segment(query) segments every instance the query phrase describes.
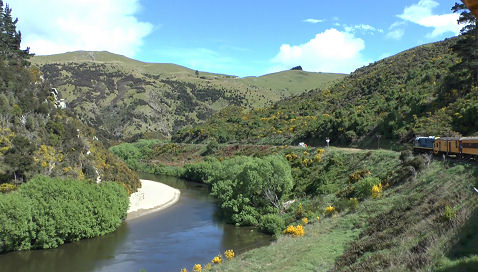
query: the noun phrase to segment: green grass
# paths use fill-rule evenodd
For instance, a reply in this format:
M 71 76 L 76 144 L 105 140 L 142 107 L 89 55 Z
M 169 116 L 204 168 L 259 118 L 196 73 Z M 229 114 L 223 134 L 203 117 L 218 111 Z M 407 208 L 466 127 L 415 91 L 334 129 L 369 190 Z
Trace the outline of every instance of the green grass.
M 478 257 L 476 228 L 478 224 L 477 215 L 478 200 L 469 187 L 470 182 L 477 182 L 476 167 L 471 165 L 462 166 L 453 164 L 444 166 L 441 162 L 436 161 L 415 180 L 398 184 L 385 191 L 381 199 L 368 199 L 360 203 L 358 211 L 341 213 L 337 218 L 326 218 L 305 227 L 306 233 L 304 237 L 296 238 L 282 236 L 272 245 L 247 252 L 224 264 L 214 267 L 214 271 L 396 271 L 472 271 L 476 268 Z M 443 221 L 444 205 L 450 205 L 457 210 L 456 216 L 450 221 Z

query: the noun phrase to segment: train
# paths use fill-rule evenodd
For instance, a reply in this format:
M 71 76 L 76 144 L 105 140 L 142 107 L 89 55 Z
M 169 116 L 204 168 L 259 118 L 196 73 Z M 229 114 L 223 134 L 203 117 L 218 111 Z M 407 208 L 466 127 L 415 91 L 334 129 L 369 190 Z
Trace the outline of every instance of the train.
M 417 136 L 414 141 L 414 152 L 419 153 L 432 153 L 435 155 L 442 155 L 453 156 L 458 158 L 478 160 L 478 137 L 449 137 L 421 136 Z

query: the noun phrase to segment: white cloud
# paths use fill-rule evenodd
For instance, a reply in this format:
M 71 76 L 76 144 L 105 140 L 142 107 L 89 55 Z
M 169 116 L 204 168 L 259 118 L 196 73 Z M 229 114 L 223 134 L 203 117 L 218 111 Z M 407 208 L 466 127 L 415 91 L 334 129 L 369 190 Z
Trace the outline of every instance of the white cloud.
M 403 28 L 406 23 L 405 21 L 396 21 L 398 22 L 394 22 L 389 28 L 389 32 L 386 34 L 386 38 L 390 39 L 399 40 L 404 36 L 404 32 L 405 32 L 404 28 Z
M 458 34 L 461 28 L 457 22 L 459 15 L 451 13 L 449 14 L 437 15 L 433 14 L 432 10 L 439 5 L 436 1 L 432 0 L 421 0 L 416 4 L 412 5 L 405 8 L 403 13 L 396 16 L 406 21 L 409 21 L 422 26 L 434 28 L 434 30 L 430 33 L 426 35 L 431 38 L 450 32 L 454 34 Z
M 390 31 L 386 34 L 386 38 L 390 39 L 399 40 L 404 36 L 404 29 L 400 28 L 399 29 L 395 29 Z
M 325 21 L 321 19 L 316 19 L 311 18 L 303 20 L 303 22 L 315 24 L 318 23 Z
M 301 45 L 295 45 L 283 44 L 280 48 L 280 52 L 271 60 L 274 65 L 270 72 L 289 69 L 300 64 L 306 71 L 325 72 L 349 73 L 357 68 L 369 63 L 360 53 L 365 48 L 365 44 L 363 40 L 355 37 L 352 33 L 338 31 L 337 29 L 332 28 L 318 34 L 312 39 L 306 43 Z
M 357 24 L 359 25 L 350 26 L 344 25 L 345 31 L 348 32 L 353 33 L 358 31 L 362 31 L 364 32 L 373 34 L 375 32 L 383 33 L 383 29 L 376 28 L 370 25 L 366 24 Z
M 142 44 L 142 40 L 153 31 L 153 25 L 146 22 L 141 22 L 133 15 L 140 9 L 139 0 L 78 0 L 74 1 L 62 0 L 46 0 L 42 1 L 20 0 L 15 0 L 12 9 L 14 16 L 20 18 L 17 27 L 22 33 L 22 46 L 31 48 L 31 52 L 41 55 L 59 53 L 78 50 L 104 50 L 133 57 Z

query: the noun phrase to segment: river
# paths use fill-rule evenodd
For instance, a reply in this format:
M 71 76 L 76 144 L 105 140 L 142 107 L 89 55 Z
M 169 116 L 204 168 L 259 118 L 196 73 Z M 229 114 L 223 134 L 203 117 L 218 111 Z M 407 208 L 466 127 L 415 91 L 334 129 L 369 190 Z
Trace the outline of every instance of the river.
M 143 175 L 142 178 L 160 181 L 173 187 L 178 188 L 181 192 L 180 200 L 174 205 L 162 211 L 155 212 L 141 217 L 126 221 L 114 232 L 104 236 L 67 244 L 55 249 L 13 252 L 6 254 L 0 255 L 0 272 L 28 272 L 33 271 L 38 272 L 65 271 L 72 272 L 95 271 L 101 272 L 112 271 L 138 272 L 143 269 L 149 272 L 156 271 L 178 271 L 185 266 L 190 272 L 195 263 L 205 264 L 211 261 L 213 257 L 229 249 L 233 249 L 237 254 L 253 248 L 267 245 L 273 240 L 270 236 L 262 234 L 251 228 L 236 227 L 222 222 L 217 216 L 217 208 L 215 202 L 208 194 L 207 187 L 201 184 L 186 182 L 177 178 Z

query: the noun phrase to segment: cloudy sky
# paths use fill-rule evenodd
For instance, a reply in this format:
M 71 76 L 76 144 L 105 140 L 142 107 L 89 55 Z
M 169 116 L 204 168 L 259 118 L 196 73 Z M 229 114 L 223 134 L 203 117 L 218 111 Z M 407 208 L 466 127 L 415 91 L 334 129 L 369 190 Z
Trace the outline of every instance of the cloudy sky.
M 335 1 L 311 0 L 220 1 L 145 0 L 3 0 L 11 6 L 14 17 L 20 18 L 17 27 L 22 33 L 22 45 L 31 47 L 31 52 L 39 55 L 52 54 L 78 50 L 105 50 L 147 62 L 175 63 L 197 70 L 242 76 L 259 75 L 287 69 L 300 64 L 306 71 L 349 73 L 362 66 L 418 45 L 441 40 L 458 34 L 460 27 L 456 24 L 457 16 L 450 11 L 455 1 L 437 0 L 411 0 L 389 1 L 368 0 L 362 1 L 353 0 Z

